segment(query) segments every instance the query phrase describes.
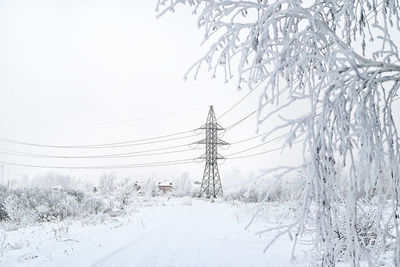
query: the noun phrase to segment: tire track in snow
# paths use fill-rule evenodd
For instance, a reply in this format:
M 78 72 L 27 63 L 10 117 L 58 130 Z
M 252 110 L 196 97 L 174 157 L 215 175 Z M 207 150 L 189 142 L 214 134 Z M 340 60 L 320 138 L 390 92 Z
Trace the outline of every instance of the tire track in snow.
M 103 257 L 99 259 L 94 263 L 90 266 L 93 267 L 110 266 L 110 267 L 115 265 L 107 265 L 111 263 L 107 263 L 113 260 L 112 259 L 118 258 L 119 254 L 123 253 L 125 251 L 134 247 L 142 245 L 142 242 L 149 239 L 154 236 L 162 232 L 171 224 L 166 224 L 161 227 L 157 228 L 156 230 L 150 229 L 146 233 L 142 234 L 135 238 L 127 244 L 114 250 Z
M 183 206 L 169 206 L 167 214 L 172 213 L 164 219 L 168 219 L 167 223 L 155 230 L 150 230 L 151 232 L 141 236 L 140 238 L 135 238 L 127 244 L 115 250 L 104 257 L 97 260 L 91 267 L 101 267 L 105 266 L 110 267 L 114 266 L 118 267 L 129 266 L 186 266 L 205 266 L 199 263 L 199 257 L 198 246 L 204 236 L 204 230 L 200 229 L 206 226 L 206 232 L 211 228 L 210 221 L 204 226 L 204 218 L 200 218 L 196 211 L 193 207 Z

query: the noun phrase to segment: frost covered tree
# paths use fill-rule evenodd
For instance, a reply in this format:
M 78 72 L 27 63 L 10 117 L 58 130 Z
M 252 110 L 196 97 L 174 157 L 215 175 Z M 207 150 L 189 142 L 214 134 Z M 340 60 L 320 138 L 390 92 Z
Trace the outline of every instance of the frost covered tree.
M 289 146 L 299 138 L 304 138 L 304 166 L 309 172 L 304 183 L 303 212 L 293 223 L 280 229 L 279 235 L 289 233 L 294 237 L 294 249 L 301 236 L 312 236 L 316 254 L 323 266 L 333 266 L 339 261 L 348 261 L 353 267 L 367 263 L 371 266 L 379 264 L 382 254 L 389 249 L 393 251 L 393 266 L 400 266 L 400 174 L 399 169 L 400 159 L 399 140 L 392 109 L 400 84 L 400 68 L 398 46 L 400 33 L 399 0 L 269 0 L 159 0 L 157 6 L 159 17 L 181 5 L 191 5 L 198 18 L 198 26 L 204 29 L 204 42 L 209 43 L 209 50 L 189 70 L 185 77 L 191 74 L 196 77 L 204 64 L 215 76 L 220 70 L 226 81 L 236 78 L 239 89 L 247 86 L 252 89 L 261 82 L 263 91 L 258 104 L 258 119 L 260 125 L 269 118 L 299 103 L 308 107 L 309 113 L 290 119 L 282 118 L 282 124 L 274 130 L 285 129 L 288 133 L 284 144 Z M 288 168 L 277 171 L 281 174 L 296 170 Z M 265 112 L 265 106 L 275 106 L 272 112 Z M 338 165 L 343 171 L 339 174 Z
M 112 195 L 116 188 L 116 182 L 117 178 L 115 174 L 111 173 L 103 173 L 99 178 L 99 188 L 100 192 L 104 195 Z
M 130 200 L 137 190 L 137 185 L 132 179 L 128 178 L 123 178 L 122 180 L 117 183 L 115 189 L 115 193 L 117 200 L 122 204 L 121 208 L 124 208 L 124 206 L 128 205 Z
M 192 186 L 192 182 L 191 180 L 188 172 L 183 172 L 179 178 L 175 179 L 174 184 L 174 194 L 177 196 L 187 196 L 191 195 L 193 190 Z

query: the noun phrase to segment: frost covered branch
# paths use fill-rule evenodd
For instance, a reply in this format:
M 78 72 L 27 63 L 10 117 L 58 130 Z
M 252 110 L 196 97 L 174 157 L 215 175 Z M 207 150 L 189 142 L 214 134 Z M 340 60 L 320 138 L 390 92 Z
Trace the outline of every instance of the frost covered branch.
M 157 8 L 160 16 L 182 4 L 192 5 L 198 17 L 198 26 L 204 29 L 204 42 L 209 44 L 211 48 L 189 70 L 185 77 L 191 74 L 196 78 L 202 66 L 206 66 L 213 76 L 222 71 L 226 81 L 237 78 L 238 89 L 244 86 L 251 88 L 262 81 L 264 85 L 259 104 L 259 123 L 261 124 L 274 113 L 291 106 L 300 100 L 308 105 L 309 113 L 284 122 L 278 129 L 284 127 L 289 129 L 287 145 L 291 145 L 300 134 L 305 137 L 304 147 L 308 176 L 304 182 L 303 213 L 288 230 L 296 229 L 296 236 L 304 234 L 307 225 L 314 225 L 314 247 L 323 266 L 334 266 L 338 261 L 346 260 L 353 266 L 359 266 L 364 260 L 370 265 L 378 264 L 380 255 L 386 251 L 391 236 L 390 246 L 393 251 L 393 266 L 400 266 L 400 147 L 399 138 L 393 115 L 392 104 L 396 100 L 400 83 L 400 58 L 396 41 L 393 37 L 400 34 L 399 1 L 358 0 L 326 1 L 318 0 L 310 1 L 288 0 L 274 1 L 256 0 L 252 1 L 204 0 L 158 0 Z M 261 110 L 269 101 L 277 110 L 263 116 Z M 361 211 L 364 206 L 370 207 L 368 213 Z M 383 215 L 381 211 L 389 209 L 392 213 Z

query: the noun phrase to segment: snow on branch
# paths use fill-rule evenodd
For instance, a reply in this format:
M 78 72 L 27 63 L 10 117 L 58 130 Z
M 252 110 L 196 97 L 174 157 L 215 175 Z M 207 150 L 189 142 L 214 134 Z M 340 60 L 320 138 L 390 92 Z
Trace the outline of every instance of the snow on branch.
M 380 255 L 389 247 L 393 250 L 393 266 L 400 266 L 400 143 L 391 105 L 397 98 L 400 81 L 400 57 L 395 37 L 400 35 L 399 1 L 371 0 L 315 0 L 311 1 L 289 0 L 268 1 L 264 0 L 245 1 L 223 0 L 158 0 L 157 9 L 160 16 L 184 4 L 192 6 L 198 17 L 198 24 L 204 31 L 204 43 L 209 44 L 209 49 L 189 70 L 185 77 L 192 75 L 196 78 L 201 67 L 206 66 L 214 78 L 221 70 L 227 82 L 236 76 L 238 89 L 244 86 L 251 88 L 260 82 L 264 85 L 259 104 L 259 118 L 260 125 L 272 115 L 292 106 L 300 100 L 307 102 L 309 114 L 299 114 L 297 118 L 283 121 L 281 128 L 290 129 L 286 144 L 290 146 L 300 134 L 305 137 L 304 150 L 308 173 L 304 183 L 303 214 L 284 233 L 297 229 L 295 244 L 298 236 L 303 234 L 307 225 L 314 225 L 314 247 L 323 266 L 333 266 L 339 261 L 345 260 L 355 266 L 361 266 L 361 262 L 366 262 L 370 265 L 378 264 Z M 277 108 L 262 117 L 263 101 L 268 101 Z M 360 203 L 371 203 L 368 217 L 361 209 Z M 384 207 L 393 211 L 386 216 L 379 215 Z M 391 235 L 395 237 L 387 247 Z

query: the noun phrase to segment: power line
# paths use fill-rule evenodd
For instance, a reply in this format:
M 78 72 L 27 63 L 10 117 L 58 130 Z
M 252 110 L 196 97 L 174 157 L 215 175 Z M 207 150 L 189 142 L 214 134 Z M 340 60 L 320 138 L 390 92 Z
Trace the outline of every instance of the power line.
M 256 88 L 259 88 L 257 87 L 263 83 L 261 82 L 258 84 L 253 88 L 243 97 L 227 110 L 221 115 L 217 118 L 219 120 L 232 110 L 238 105 L 253 92 L 254 92 Z
M 194 143 L 188 143 L 188 144 L 172 146 L 155 149 L 151 149 L 138 151 L 134 151 L 122 153 L 103 154 L 97 155 L 87 155 L 81 157 L 83 158 L 97 157 L 101 158 L 104 157 L 108 158 L 109 157 L 115 157 L 127 155 L 131 155 L 143 153 L 158 151 L 166 150 L 176 148 L 189 146 L 193 144 Z M 6 149 L 2 149 L 3 151 L 11 153 L 17 153 L 27 155 L 32 155 L 45 156 L 49 156 L 47 155 L 39 154 L 29 153 L 13 150 Z M 2 153 L 1 150 L 0 153 Z
M 256 113 L 259 108 L 257 108 L 257 109 L 251 112 L 247 115 L 238 121 L 234 123 L 227 127 L 224 133 L 230 130 L 238 125 L 249 118 L 250 117 Z M 287 86 L 286 87 L 280 90 L 279 93 L 280 94 L 286 91 L 291 87 Z M 260 107 L 262 108 L 271 102 L 274 98 L 272 98 L 269 100 Z M 260 82 L 256 87 L 260 85 L 263 82 Z M 294 82 L 298 81 L 297 80 L 297 78 L 296 78 Z
M 15 166 L 22 167 L 41 168 L 50 169 L 106 169 L 127 169 L 134 168 L 153 167 L 166 166 L 182 164 L 194 163 L 194 159 L 182 159 L 180 160 L 163 161 L 157 162 L 152 162 L 140 164 L 113 165 L 90 166 L 60 166 L 42 165 L 24 164 L 8 162 L 0 162 L 0 164 Z
M 3 164 L 18 166 L 32 167 L 45 168 L 52 168 L 75 169 L 101 169 L 124 168 L 134 168 L 156 166 L 164 166 L 182 164 L 192 163 L 193 158 L 192 160 L 186 159 L 188 160 L 182 160 L 162 162 L 153 162 L 141 164 L 118 165 L 114 166 L 91 166 L 89 167 L 85 166 L 81 167 L 49 166 L 37 165 L 21 164 L 4 162 Z M 285 146 L 253 154 L 242 156 L 233 157 L 229 157 L 235 155 L 243 153 L 254 149 L 262 146 L 273 141 L 275 141 L 283 137 L 288 135 L 288 133 L 284 134 L 255 146 L 228 155 L 227 154 L 228 158 L 225 159 L 239 159 L 257 156 L 273 152 L 284 149 Z M 181 152 L 186 151 L 195 150 L 197 149 L 191 149 L 187 150 L 183 150 L 160 153 L 148 154 L 136 155 L 141 156 L 161 154 L 165 154 Z M 232 144 L 235 144 L 247 141 L 261 136 L 265 134 L 261 134 L 256 136 L 238 141 Z M 306 140 L 304 139 L 293 142 L 292 144 L 296 144 Z M 391 101 L 394 102 L 400 99 L 400 97 L 396 97 Z M 136 152 L 129 153 L 120 153 L 126 155 L 126 158 L 130 156 L 125 154 L 131 154 Z M 189 145 L 191 144 L 175 146 L 173 147 L 180 147 Z M 157 150 L 161 150 L 170 148 L 172 147 L 166 147 L 168 148 L 154 149 Z M 102 156 L 94 156 L 96 159 Z M 54 156 L 58 158 L 61 156 Z M 147 150 L 150 151 L 155 151 L 153 150 Z M 75 158 L 74 156 L 70 158 Z
M 197 136 L 200 134 L 195 134 L 181 137 L 171 138 L 163 140 L 144 142 L 145 141 L 159 139 L 179 135 L 186 133 L 194 132 L 191 130 L 188 131 L 184 131 L 171 134 L 154 137 L 134 140 L 120 142 L 108 143 L 99 144 L 79 145 L 48 145 L 44 144 L 32 143 L 5 138 L 0 137 L 0 141 L 22 145 L 39 147 L 52 148 L 60 148 L 71 149 L 69 148 L 78 149 L 101 148 L 108 148 L 125 147 L 142 145 L 149 144 L 165 142 L 183 139 Z
M 283 134 L 279 136 L 262 143 L 252 147 L 236 152 L 226 155 L 228 157 L 234 155 L 240 154 L 254 149 L 260 147 L 277 140 L 281 139 L 283 137 L 288 135 L 288 133 L 284 133 L 286 134 Z
M 232 157 L 228 157 L 225 159 L 241 159 L 245 158 L 252 157 L 265 154 L 274 152 L 280 150 L 284 149 L 286 147 L 284 146 L 277 148 L 253 154 L 242 156 Z M 291 144 L 296 144 L 304 141 L 306 139 L 302 139 L 297 141 L 296 141 Z
M 258 109 L 256 109 L 238 121 L 234 123 L 227 127 L 224 133 L 230 130 L 238 125 L 256 113 Z M 243 98 L 238 102 L 226 112 L 222 115 L 224 115 L 227 113 L 240 103 L 244 98 Z M 280 94 L 291 88 L 288 86 L 279 91 L 279 95 Z M 273 98 L 271 99 L 262 105 L 262 108 L 273 100 Z M 259 83 L 259 84 L 250 91 L 250 93 L 259 86 L 262 82 Z M 250 94 L 248 94 L 244 97 L 246 97 Z
M 188 146 L 195 143 L 191 143 L 183 145 L 173 146 L 163 148 L 148 150 L 144 150 L 140 151 L 123 153 L 111 154 L 96 155 L 76 156 L 64 156 L 48 155 L 29 153 L 19 152 L 21 151 L 10 150 L 0 151 L 0 153 L 5 154 L 20 156 L 32 157 L 45 158 L 69 158 L 73 159 L 86 158 L 121 158 L 138 157 L 155 155 L 170 154 L 191 151 L 200 149 L 202 148 L 194 148 L 182 150 L 178 150 L 165 152 L 154 153 L 140 154 L 141 153 L 151 152 L 170 149 L 173 148 L 177 148 L 181 147 Z M 246 152 L 282 138 L 288 134 L 286 133 L 257 145 L 237 152 L 232 153 L 227 155 L 228 157 Z M 231 144 L 236 144 L 251 140 L 259 137 L 266 134 L 264 133 L 255 136 L 237 141 Z M 283 148 L 278 148 L 266 151 L 266 153 L 276 151 Z M 393 98 L 393 102 L 399 100 L 400 97 Z M 256 155 L 265 154 L 264 152 L 260 153 L 253 154 L 251 155 Z M 297 141 L 292 144 L 299 143 Z M 248 155 L 243 157 L 249 157 Z M 237 158 L 242 158 L 241 156 Z
M 253 111 L 249 114 L 247 115 L 243 118 L 233 124 L 229 126 L 228 126 L 224 132 L 224 133 L 230 130 L 238 125 L 250 117 L 258 111 L 256 110 L 254 111 Z
M 7 150 L 3 151 L 0 150 L 0 154 L 4 154 L 8 155 L 24 157 L 41 158 L 45 158 L 68 159 L 94 159 L 117 158 L 127 158 L 140 157 L 157 155 L 170 154 L 192 151 L 202 149 L 200 148 L 191 148 L 189 149 L 184 149 L 171 151 L 161 152 L 152 153 L 140 154 L 133 152 L 115 154 L 97 155 L 74 156 L 60 155 L 51 155 L 31 153 L 28 153 L 10 150 L 8 152 Z M 188 145 L 184 145 L 182 146 L 186 146 Z
M 255 136 L 248 138 L 233 142 L 229 143 L 232 144 L 236 144 L 244 142 L 255 139 L 262 136 L 266 134 L 267 133 L 261 133 L 263 134 L 259 134 Z
M 137 151 L 121 153 L 106 154 L 92 155 L 80 155 L 78 156 L 60 155 L 40 154 L 36 153 L 29 153 L 16 150 L 4 149 L 0 149 L 0 154 L 3 154 L 17 156 L 39 158 L 46 158 L 69 159 L 77 159 L 110 158 L 123 158 L 138 157 L 155 155 L 170 154 L 198 150 L 203 148 L 193 148 L 162 152 L 152 153 L 147 153 L 152 152 L 165 150 L 183 147 L 190 146 L 196 143 L 189 143 L 187 144 L 167 147 L 156 149 Z M 230 144 L 237 144 L 251 140 L 255 139 L 266 134 L 264 133 L 248 138 L 233 142 Z M 260 145 L 262 145 L 276 140 L 284 136 L 285 134 L 273 139 L 265 142 Z
M 197 136 L 198 134 L 164 140 L 148 142 L 136 144 L 135 143 L 178 135 L 180 134 L 192 132 L 193 131 L 184 131 L 184 132 L 149 138 L 120 142 L 93 145 L 65 146 L 59 146 L 38 144 L 25 142 L 4 138 L 0 138 L 0 141 L 33 146 L 57 148 L 106 148 L 123 147 L 156 143 L 164 142 Z M 185 164 L 193 161 L 193 159 L 187 159 L 185 160 L 158 162 L 153 162 L 141 164 L 118 165 L 112 166 L 85 166 L 73 167 L 59 166 L 61 167 L 53 166 L 48 166 L 11 163 L 4 163 L 10 165 L 31 167 L 50 168 L 79 169 L 119 168 L 129 168 L 155 166 L 163 166 L 179 164 Z M 23 153 L 24 152 L 19 153 L 18 156 L 24 156 L 28 155 L 38 157 L 73 158 L 96 158 L 123 157 L 146 156 L 150 155 L 167 154 L 181 152 L 191 150 L 178 150 L 180 151 L 175 151 L 147 154 L 142 154 L 132 155 L 133 152 L 117 156 L 113 154 L 115 156 L 80 156 L 76 157 L 68 156 L 51 156 L 47 155 Z M 253 147 L 227 155 L 230 156 L 240 154 L 259 147 L 276 140 L 286 135 L 285 134 L 278 137 Z M 262 82 L 260 83 L 218 118 L 221 118 L 231 111 L 253 92 Z M 227 159 L 233 159 L 250 157 L 268 153 L 282 149 L 283 147 L 249 155 L 229 158 Z M 257 112 L 257 110 L 255 110 L 237 122 L 227 128 L 225 132 L 233 128 Z M 239 143 L 254 139 L 262 135 L 263 134 L 236 142 Z M 291 88 L 288 86 L 278 92 L 281 93 Z M 293 143 L 294 145 L 305 140 L 299 140 Z M 398 98 L 393 100 L 394 101 L 398 100 Z M 292 83 L 297 81 L 295 79 Z M 263 106 L 269 102 L 269 101 L 263 105 Z

